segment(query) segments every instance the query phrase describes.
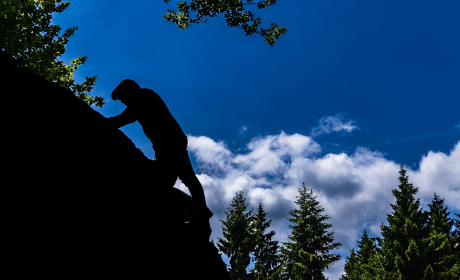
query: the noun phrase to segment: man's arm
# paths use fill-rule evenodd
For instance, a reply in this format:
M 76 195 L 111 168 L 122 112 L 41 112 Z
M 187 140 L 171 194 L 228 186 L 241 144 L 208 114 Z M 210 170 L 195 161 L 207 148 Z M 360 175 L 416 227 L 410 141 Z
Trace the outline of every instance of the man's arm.
M 188 187 L 189 190 L 195 203 L 195 208 L 196 214 L 205 219 L 210 219 L 213 215 L 213 214 L 209 209 L 206 204 L 205 198 L 204 191 L 201 185 L 196 184 L 192 184 L 192 185 Z
M 110 125 L 114 127 L 119 128 L 131 123 L 135 122 L 137 119 L 136 115 L 134 113 L 133 109 L 129 107 L 127 107 L 122 113 L 116 116 L 107 118 L 107 120 L 110 124 Z

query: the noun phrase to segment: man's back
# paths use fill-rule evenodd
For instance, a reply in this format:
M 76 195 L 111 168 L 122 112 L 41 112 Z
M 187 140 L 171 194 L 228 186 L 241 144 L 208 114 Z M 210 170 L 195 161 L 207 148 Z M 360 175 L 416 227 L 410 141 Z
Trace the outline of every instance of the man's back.
M 175 153 L 187 149 L 187 138 L 179 125 L 172 115 L 164 102 L 158 94 L 152 90 L 143 88 L 135 93 L 132 100 L 125 110 L 119 115 L 108 119 L 118 127 L 131 123 L 137 120 L 141 125 L 145 134 L 151 141 L 157 159 L 170 155 L 177 154 Z
M 164 102 L 158 94 L 152 90 L 148 89 L 141 89 L 138 100 L 134 103 L 139 109 L 139 114 L 138 121 L 142 126 L 145 134 L 151 141 L 157 157 L 164 153 L 175 153 L 176 149 L 182 151 L 187 148 L 187 138 L 179 125 L 172 115 Z

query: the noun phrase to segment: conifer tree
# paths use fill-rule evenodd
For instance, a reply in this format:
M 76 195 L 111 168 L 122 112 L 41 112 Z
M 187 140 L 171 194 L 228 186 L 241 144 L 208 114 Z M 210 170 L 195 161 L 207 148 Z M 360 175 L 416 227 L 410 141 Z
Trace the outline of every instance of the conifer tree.
M 379 247 L 377 247 L 375 252 L 371 257 L 369 261 L 369 263 L 362 277 L 363 280 L 384 280 L 386 275 L 383 264 L 385 260 Z M 379 240 L 379 237 L 375 239 Z
M 366 229 L 358 245 L 359 249 L 351 251 L 344 268 L 345 272 L 341 279 L 379 280 L 388 279 L 456 280 L 460 279 L 460 270 L 458 238 L 459 230 L 453 230 L 453 225 L 459 226 L 458 214 L 455 213 L 456 219 L 451 219 L 443 200 L 435 193 L 429 207 L 429 211 L 425 211 L 421 208 L 419 199 L 414 199 L 418 189 L 410 184 L 405 169 L 401 166 L 398 189 L 392 189 L 393 194 L 396 199 L 395 203 L 390 205 L 393 209 L 392 213 L 387 216 L 388 225 L 381 225 L 383 238 L 369 238 Z M 378 241 L 378 245 L 373 241 Z
M 342 279 L 348 279 L 352 280 L 359 279 L 374 279 L 375 273 L 373 267 L 372 259 L 374 255 L 378 252 L 378 249 L 373 238 L 370 238 L 365 228 L 362 237 L 361 235 L 361 240 L 357 241 L 358 245 L 358 250 L 356 251 L 352 249 L 349 257 L 347 257 L 346 263 L 344 268 L 346 275 L 343 276 Z
M 451 237 L 451 241 L 452 261 L 454 264 L 451 269 L 442 274 L 441 275 L 440 279 L 445 280 L 451 280 L 456 279 L 454 280 L 460 279 L 460 214 L 455 212 L 453 221 L 456 229 L 453 232 Z
M 444 203 L 444 200 L 435 193 L 430 204 L 428 204 L 429 208 L 428 215 L 429 223 L 428 227 L 429 227 L 430 232 L 441 232 L 445 233 L 450 237 L 454 222 L 450 217 L 449 218 L 450 213 Z
M 372 256 L 376 253 L 377 247 L 374 240 L 371 238 L 369 236 L 366 229 L 364 229 L 363 234 L 360 241 L 358 241 L 358 245 L 357 258 L 359 263 L 364 266 L 368 265 L 370 260 Z
M 229 271 L 231 279 L 245 280 L 249 278 L 247 271 L 251 259 L 250 255 L 253 250 L 254 244 L 254 240 L 251 228 L 254 219 L 251 211 L 246 210 L 248 205 L 242 191 L 236 193 L 226 213 L 226 220 L 221 220 L 222 226 L 223 238 L 218 238 L 217 246 L 220 251 L 226 255 L 229 259 L 230 264 Z
M 392 192 L 396 200 L 391 206 L 393 210 L 392 213 L 387 215 L 388 225 L 381 225 L 381 230 L 383 238 L 383 246 L 382 244 L 384 262 L 383 263 L 385 274 L 383 279 L 398 279 L 402 280 L 409 279 L 423 279 L 427 267 L 423 256 L 424 246 L 424 241 L 428 236 L 426 228 L 427 216 L 421 209 L 419 199 L 414 198 L 419 189 L 414 187 L 409 181 L 405 170 L 401 164 L 399 180 L 400 182 L 398 189 L 393 189 Z
M 288 238 L 290 242 L 285 243 L 285 247 L 282 251 L 286 269 L 283 274 L 284 278 L 292 280 L 297 279 L 307 280 L 308 279 L 325 279 L 323 272 L 333 264 L 340 260 L 340 255 L 331 254 L 330 251 L 340 247 L 341 243 L 334 243 L 333 232 L 326 231 L 333 225 L 324 222 L 331 217 L 321 214 L 325 209 L 321 207 L 313 194 L 313 189 L 307 190 L 304 183 L 302 188 L 299 189 L 299 194 L 295 203 L 298 205 L 299 209 L 289 211 L 291 218 L 287 218 L 290 223 L 291 233 Z
M 444 199 L 442 199 L 434 192 L 434 196 L 430 204 L 428 204 L 429 208 L 428 215 L 429 219 L 428 221 L 429 237 L 426 241 L 426 254 L 425 252 L 427 265 L 425 278 L 429 279 L 431 277 L 438 280 L 441 275 L 446 275 L 455 263 L 451 243 L 453 241 L 451 237 L 452 233 L 451 231 L 454 223 L 454 221 L 449 218 L 449 213 L 446 206 L 444 204 Z
M 356 253 L 354 249 L 350 249 L 350 255 L 347 257 L 345 262 L 344 269 L 345 274 L 343 274 L 340 278 L 340 280 L 358 280 L 360 276 L 359 272 L 360 268 L 360 266 L 358 262 Z
M 252 225 L 254 245 L 253 259 L 255 263 L 254 267 L 251 271 L 252 279 L 256 280 L 271 279 L 278 279 L 280 274 L 280 258 L 278 241 L 273 241 L 272 239 L 276 232 L 273 231 L 265 233 L 272 221 L 266 219 L 267 214 L 263 209 L 263 205 L 259 203 L 257 212 L 254 217 L 254 221 Z

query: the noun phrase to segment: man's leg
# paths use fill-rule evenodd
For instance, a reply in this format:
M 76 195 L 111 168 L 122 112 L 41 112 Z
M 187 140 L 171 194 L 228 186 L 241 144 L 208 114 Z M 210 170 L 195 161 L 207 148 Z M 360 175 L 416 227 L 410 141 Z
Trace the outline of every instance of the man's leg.
M 198 238 L 204 238 L 208 241 L 212 230 L 211 229 L 209 224 L 209 220 L 213 215 L 213 214 L 206 205 L 206 203 L 203 188 L 196 175 L 191 164 L 190 160 L 186 149 L 182 153 L 176 156 L 178 169 L 178 176 L 181 181 L 187 186 L 192 196 L 194 203 L 195 207 L 194 220 L 192 222 L 196 227 Z
M 178 167 L 178 171 L 177 173 L 179 178 L 189 189 L 195 204 L 195 207 L 204 214 L 209 220 L 213 215 L 212 213 L 206 205 L 206 203 L 203 188 L 196 175 L 193 169 L 192 165 L 188 156 L 187 149 L 184 152 L 177 156 Z

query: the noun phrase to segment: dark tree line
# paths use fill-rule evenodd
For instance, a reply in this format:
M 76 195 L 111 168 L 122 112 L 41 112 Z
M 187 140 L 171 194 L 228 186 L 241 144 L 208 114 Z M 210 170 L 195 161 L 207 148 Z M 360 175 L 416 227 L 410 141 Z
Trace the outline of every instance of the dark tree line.
M 398 189 L 391 190 L 396 202 L 391 205 L 393 212 L 387 215 L 387 225 L 381 225 L 382 237 L 370 238 L 365 230 L 358 244 L 358 250 L 352 249 L 345 265 L 345 273 L 341 278 L 342 280 L 389 279 L 456 280 L 460 279 L 459 230 L 460 223 L 459 214 L 455 213 L 454 219 L 450 218 L 450 214 L 442 199 L 435 193 L 425 212 L 420 206 L 420 200 L 415 197 L 418 191 L 409 181 L 405 169 L 401 166 Z
M 460 216 L 457 212 L 452 219 L 443 199 L 435 193 L 426 211 L 421 208 L 419 200 L 415 196 L 419 190 L 411 184 L 405 170 L 401 164 L 398 188 L 392 190 L 395 201 L 391 206 L 393 211 L 387 215 L 387 224 L 381 224 L 381 237 L 370 237 L 366 228 L 357 244 L 357 248 L 351 250 L 346 260 L 343 274 L 341 280 L 391 280 L 396 279 L 407 280 L 411 279 L 432 280 L 460 280 L 460 248 L 459 243 Z M 333 226 L 325 221 L 330 218 L 323 214 L 324 209 L 319 204 L 311 189 L 307 189 L 303 184 L 296 201 L 297 209 L 289 211 L 290 234 L 286 243 L 281 244 L 273 239 L 275 231 L 266 232 L 272 220 L 267 221 L 267 214 L 260 203 L 256 213 L 249 209 L 242 191 L 235 195 L 222 223 L 223 238 L 219 238 L 217 245 L 220 251 L 231 260 L 228 267 L 232 280 L 290 279 L 326 279 L 323 272 L 339 260 L 340 256 L 330 252 L 342 245 L 334 242 L 333 232 L 327 230 Z M 254 265 L 252 269 L 247 269 L 252 261 Z
M 326 279 L 323 274 L 325 270 L 340 259 L 339 255 L 331 254 L 330 251 L 339 248 L 341 243 L 334 243 L 333 232 L 327 231 L 332 225 L 325 222 L 329 217 L 323 214 L 324 209 L 319 204 L 311 189 L 307 189 L 304 184 L 299 190 L 296 202 L 298 209 L 291 210 L 289 219 L 291 231 L 289 241 L 280 245 L 278 241 L 271 240 L 275 234 L 275 231 L 266 232 L 272 221 L 267 219 L 267 214 L 264 210 L 262 204 L 258 205 L 257 213 L 253 214 L 253 210 L 248 211 L 246 200 L 242 191 L 236 193 L 226 214 L 226 219 L 222 221 L 223 238 L 219 238 L 217 245 L 220 251 L 230 259 L 229 270 L 231 279 L 245 280 L 280 279 Z M 247 269 L 252 260 L 254 265 L 252 269 Z

